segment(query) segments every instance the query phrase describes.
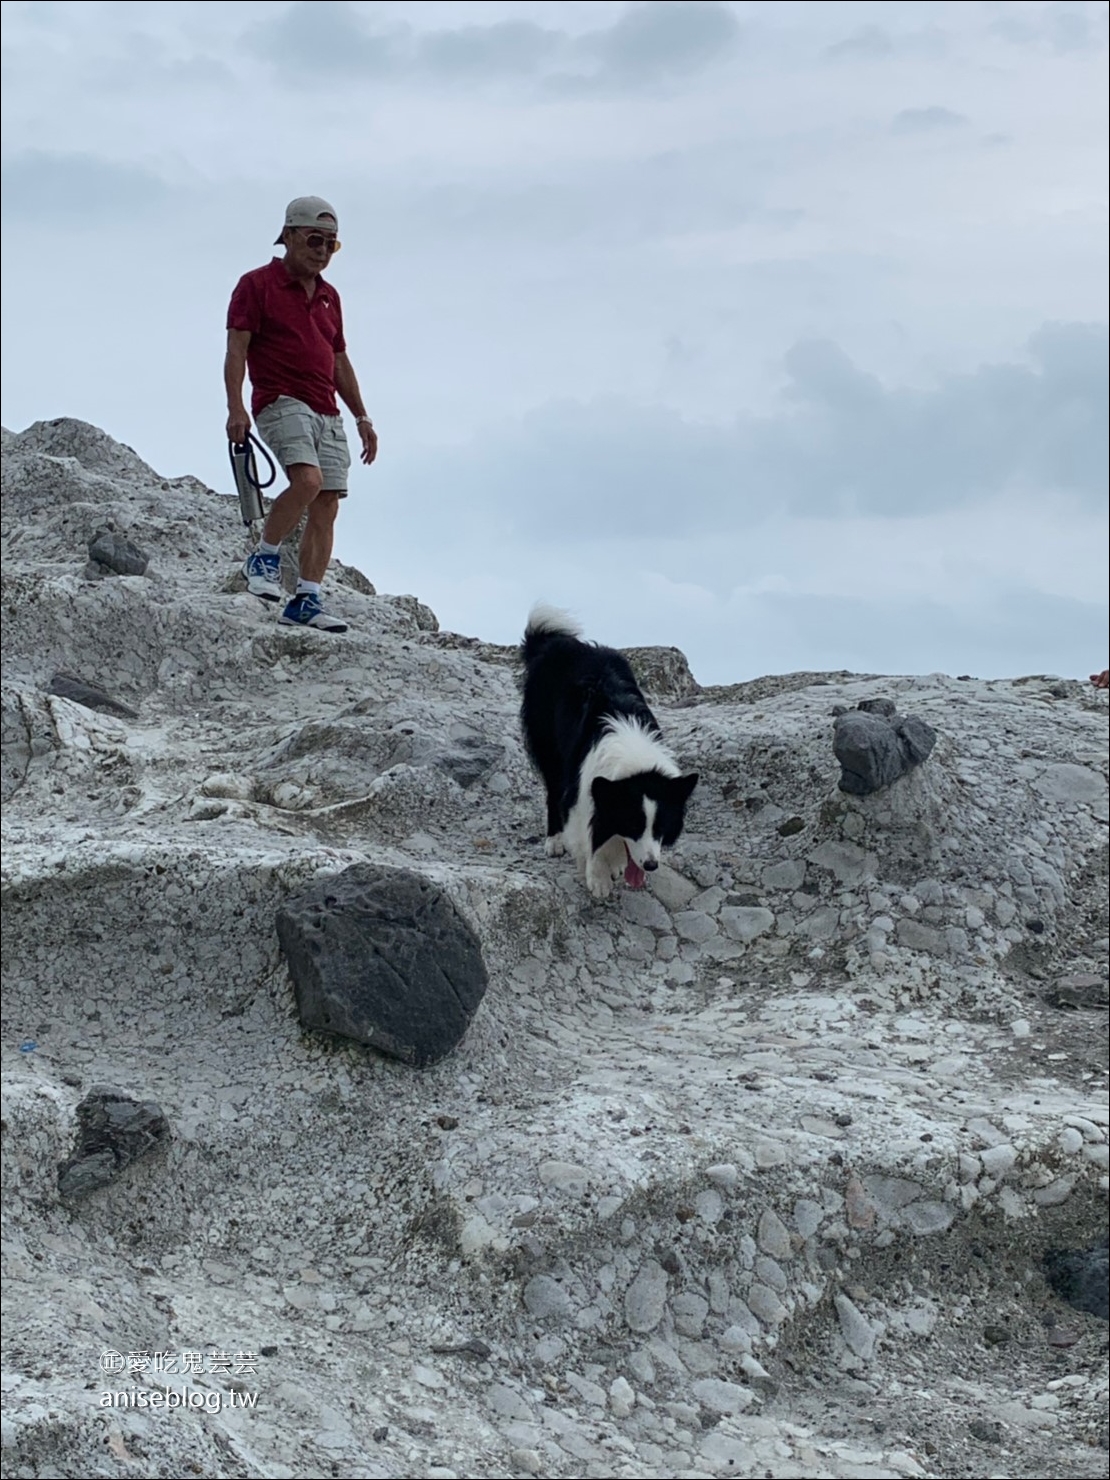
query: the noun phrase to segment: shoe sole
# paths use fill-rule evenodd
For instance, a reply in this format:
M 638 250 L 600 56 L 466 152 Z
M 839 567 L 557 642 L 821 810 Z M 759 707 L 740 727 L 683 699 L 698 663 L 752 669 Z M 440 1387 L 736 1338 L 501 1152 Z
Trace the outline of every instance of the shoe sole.
M 279 625 L 284 625 L 305 630 L 312 630 L 339 635 L 349 630 L 346 624 L 331 626 L 323 626 L 312 623 L 304 623 L 295 621 L 282 616 L 279 620 Z
M 278 594 L 268 591 L 251 590 L 248 585 L 248 594 L 267 603 L 276 604 L 280 603 L 284 598 L 284 593 Z

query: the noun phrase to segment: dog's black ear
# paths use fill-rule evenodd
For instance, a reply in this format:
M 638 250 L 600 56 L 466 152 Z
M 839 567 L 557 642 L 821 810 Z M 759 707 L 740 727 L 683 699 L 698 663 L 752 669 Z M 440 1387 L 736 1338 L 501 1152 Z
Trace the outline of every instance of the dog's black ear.
M 691 773 L 677 779 L 674 784 L 681 801 L 685 803 L 692 793 L 699 779 L 698 773 Z
M 617 783 L 603 777 L 596 777 L 593 782 L 591 788 L 591 795 L 596 805 L 600 806 L 612 798 L 617 789 Z

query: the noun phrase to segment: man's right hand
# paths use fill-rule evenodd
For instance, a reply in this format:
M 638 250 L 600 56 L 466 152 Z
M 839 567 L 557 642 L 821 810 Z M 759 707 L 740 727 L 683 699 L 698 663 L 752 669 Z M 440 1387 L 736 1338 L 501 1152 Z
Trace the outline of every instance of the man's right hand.
M 226 432 L 229 442 L 239 445 L 246 443 L 251 427 L 251 421 L 245 409 L 240 408 L 229 413 L 226 426 Z

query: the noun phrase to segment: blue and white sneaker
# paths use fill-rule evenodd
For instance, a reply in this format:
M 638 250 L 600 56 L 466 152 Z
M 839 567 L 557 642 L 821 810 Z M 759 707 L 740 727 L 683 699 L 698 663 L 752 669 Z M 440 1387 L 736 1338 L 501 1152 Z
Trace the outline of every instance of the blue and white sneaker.
M 281 585 L 280 578 L 280 555 L 260 552 L 256 551 L 249 556 L 242 567 L 242 572 L 247 581 L 247 589 L 250 594 L 268 602 L 276 603 L 284 600 L 286 594 Z
M 287 604 L 279 619 L 280 624 L 310 627 L 327 632 L 340 633 L 348 631 L 348 624 L 325 611 L 320 597 L 314 593 L 302 592 L 294 596 Z

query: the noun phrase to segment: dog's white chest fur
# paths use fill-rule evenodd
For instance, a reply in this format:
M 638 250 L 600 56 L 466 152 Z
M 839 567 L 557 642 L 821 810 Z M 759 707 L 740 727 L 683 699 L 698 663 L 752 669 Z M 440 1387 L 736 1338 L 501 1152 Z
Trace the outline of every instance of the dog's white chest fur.
M 622 876 L 629 855 L 642 865 L 646 858 L 659 862 L 660 846 L 653 833 L 658 803 L 646 796 L 643 801 L 643 826 L 639 836 L 629 839 L 629 850 L 623 837 L 609 838 L 595 854 L 592 843 L 591 827 L 594 817 L 593 782 L 600 777 L 614 782 L 652 769 L 666 776 L 678 776 L 678 766 L 657 738 L 636 722 L 612 720 L 597 745 L 587 755 L 580 774 L 578 793 L 561 836 L 548 840 L 547 851 L 554 856 L 569 850 L 593 895 L 600 898 L 608 897 L 614 882 Z

